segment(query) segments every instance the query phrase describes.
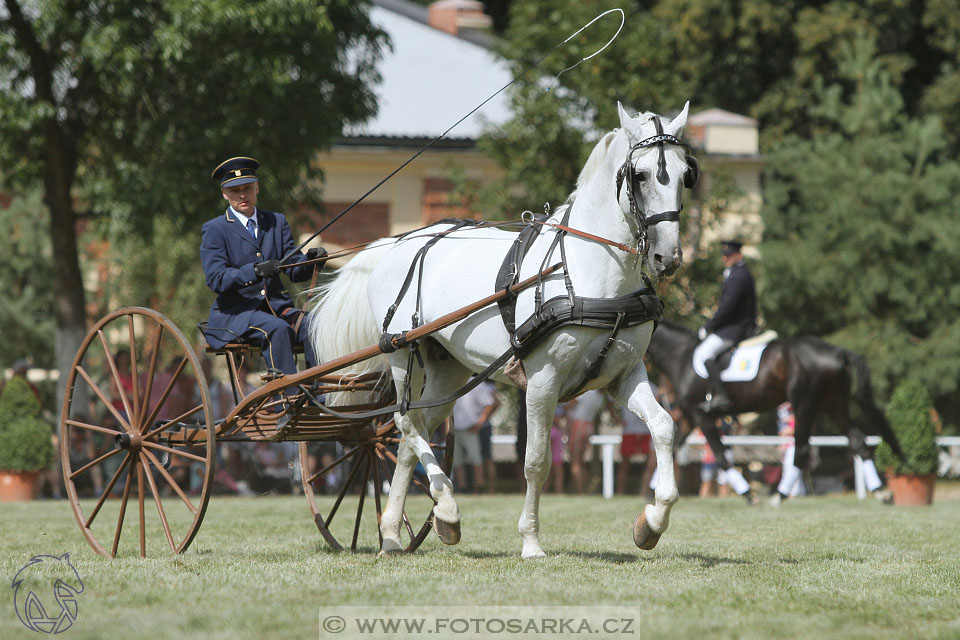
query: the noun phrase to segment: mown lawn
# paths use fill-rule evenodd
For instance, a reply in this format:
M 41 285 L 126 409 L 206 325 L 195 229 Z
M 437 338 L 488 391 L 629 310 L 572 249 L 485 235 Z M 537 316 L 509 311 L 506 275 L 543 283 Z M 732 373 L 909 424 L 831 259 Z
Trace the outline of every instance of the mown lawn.
M 65 501 L 0 504 L 1 563 L 7 585 L 32 555 L 70 553 L 85 586 L 76 623 L 61 638 L 318 638 L 318 608 L 342 605 L 560 605 L 573 614 L 586 605 L 616 605 L 618 611 L 637 620 L 633 638 L 960 638 L 960 500 L 944 498 L 928 508 L 896 508 L 848 496 L 813 497 L 790 501 L 778 510 L 767 506 L 749 508 L 737 499 L 682 499 L 673 512 L 670 529 L 653 552 L 641 552 L 632 545 L 631 525 L 642 502 L 637 498 L 544 497 L 542 538 L 549 557 L 535 561 L 520 561 L 517 527 L 521 496 L 461 496 L 464 539 L 457 547 L 445 547 L 432 535 L 415 555 L 380 559 L 372 553 L 375 533 L 363 541 L 366 554 L 329 552 L 316 530 L 302 497 L 213 498 L 197 538 L 186 554 L 176 557 L 161 551 L 162 539 L 152 539 L 149 558 L 140 560 L 132 543 L 113 561 L 94 555 L 83 538 Z M 9 590 L 0 607 L 0 638 L 40 637 L 20 625 Z

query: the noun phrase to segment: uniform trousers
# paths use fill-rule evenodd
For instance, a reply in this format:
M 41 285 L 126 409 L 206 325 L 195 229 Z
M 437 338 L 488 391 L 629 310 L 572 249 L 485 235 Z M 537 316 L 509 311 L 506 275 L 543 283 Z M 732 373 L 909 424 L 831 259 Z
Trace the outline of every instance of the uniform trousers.
M 288 375 L 298 372 L 293 351 L 294 345 L 301 343 L 304 347 L 304 353 L 307 367 L 315 366 L 316 360 L 308 335 L 308 324 L 306 315 L 300 325 L 299 331 L 295 332 L 294 327 L 283 318 L 275 316 L 270 312 L 258 310 L 251 315 L 249 327 L 242 337 L 247 342 L 259 346 L 267 367 L 277 369 Z M 298 314 L 289 314 L 294 317 Z

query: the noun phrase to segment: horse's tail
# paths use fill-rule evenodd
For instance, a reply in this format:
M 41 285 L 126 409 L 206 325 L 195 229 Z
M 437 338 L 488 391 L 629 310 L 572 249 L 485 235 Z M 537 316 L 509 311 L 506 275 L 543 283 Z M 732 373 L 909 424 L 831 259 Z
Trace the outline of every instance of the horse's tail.
M 309 336 L 319 363 L 326 362 L 376 344 L 379 339 L 378 323 L 374 317 L 367 297 L 368 281 L 373 270 L 396 239 L 389 238 L 379 240 L 334 273 L 332 280 L 311 291 L 312 299 L 319 301 L 309 313 Z M 388 370 L 387 358 L 381 355 L 340 370 L 344 374 L 362 374 Z M 331 398 L 332 405 L 343 404 Z M 350 400 L 358 400 L 355 394 Z
M 878 407 L 874 401 L 870 372 L 864 356 L 844 349 L 843 354 L 847 362 L 853 367 L 857 380 L 856 400 L 869 423 L 875 428 L 877 433 L 893 450 L 902 459 L 903 454 L 898 440 L 891 427 L 890 423 L 882 410 Z

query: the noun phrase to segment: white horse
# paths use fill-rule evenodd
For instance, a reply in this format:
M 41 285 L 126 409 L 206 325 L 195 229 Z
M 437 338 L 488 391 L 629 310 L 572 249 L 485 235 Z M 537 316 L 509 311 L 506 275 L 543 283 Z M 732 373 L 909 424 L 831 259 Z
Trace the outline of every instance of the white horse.
M 553 331 L 522 358 L 526 378 L 527 440 L 524 470 L 527 488 L 519 523 L 523 558 L 541 557 L 539 505 L 541 489 L 550 469 L 550 431 L 556 404 L 589 389 L 607 389 L 614 400 L 640 416 L 650 428 L 660 470 L 653 505 L 647 505 L 634 522 L 634 540 L 640 548 L 652 549 L 668 525 L 669 511 L 678 498 L 673 461 L 674 423 L 653 397 L 642 359 L 655 325 L 648 321 L 619 331 L 611 342 L 611 331 L 572 325 Z M 682 262 L 678 219 L 684 185 L 692 180 L 696 162 L 677 141 L 687 120 L 688 103 L 672 121 L 648 112 L 631 116 L 618 104 L 621 127 L 604 135 L 596 145 L 578 179 L 576 192 L 547 221 L 571 227 L 624 245 L 645 244 L 646 265 L 657 277 L 673 273 Z M 438 233 L 451 228 L 451 224 L 438 224 L 396 239 L 384 239 L 340 269 L 311 314 L 312 339 L 320 361 L 326 361 L 377 343 L 388 308 L 395 300 L 419 250 Z M 490 228 L 457 230 L 432 245 L 386 330 L 391 334 L 411 329 L 419 291 L 421 324 L 493 294 L 497 273 L 517 234 Z M 420 341 L 424 367 L 413 364 L 408 388 L 413 400 L 445 398 L 456 391 L 510 348 L 510 337 L 495 306 L 490 306 Z M 450 414 L 452 403 L 432 408 L 413 409 L 395 417 L 402 433 L 391 491 L 381 520 L 382 554 L 399 551 L 402 509 L 413 470 L 418 460 L 429 476 L 437 534 L 449 545 L 459 541 L 461 516 L 450 479 L 444 475 L 428 444 L 432 431 Z M 565 238 L 565 261 L 576 295 L 597 298 L 615 298 L 636 291 L 645 285 L 638 255 L 570 233 Z M 521 264 L 520 280 L 538 273 L 544 265 L 558 262 L 560 251 L 547 255 L 559 230 L 543 225 Z M 366 370 L 390 370 L 400 398 L 404 392 L 409 352 L 403 349 L 360 365 Z M 569 295 L 562 276 L 556 272 L 545 278 L 542 300 Z M 516 303 L 517 325 L 535 313 L 533 288 L 521 292 Z M 597 374 L 584 382 L 584 370 L 609 340 L 612 344 Z M 510 383 L 502 369 L 490 378 Z M 627 176 L 618 190 L 618 171 Z

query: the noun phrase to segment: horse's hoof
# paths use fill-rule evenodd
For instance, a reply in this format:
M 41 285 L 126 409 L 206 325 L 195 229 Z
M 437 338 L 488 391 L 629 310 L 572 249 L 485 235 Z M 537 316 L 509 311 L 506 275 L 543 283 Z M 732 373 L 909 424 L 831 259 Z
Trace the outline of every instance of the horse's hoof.
M 404 550 L 401 545 L 394 541 L 385 538 L 383 541 L 382 547 L 378 554 L 379 557 L 385 557 L 403 554 Z
M 647 522 L 644 512 L 641 512 L 635 520 L 633 531 L 633 535 L 634 541 L 637 547 L 643 550 L 651 550 L 655 548 L 659 541 L 662 533 L 656 533 L 652 531 Z
M 542 549 L 538 547 L 538 548 L 529 550 L 525 549 L 522 551 L 521 558 L 525 560 L 530 559 L 542 558 L 546 557 L 546 553 Z
M 455 545 L 461 540 L 461 528 L 459 522 L 451 523 L 446 522 L 435 516 L 434 517 L 434 528 L 438 536 L 443 543 L 447 545 Z
M 770 497 L 769 503 L 771 507 L 780 507 L 782 503 L 782 498 L 781 493 L 777 492 Z

